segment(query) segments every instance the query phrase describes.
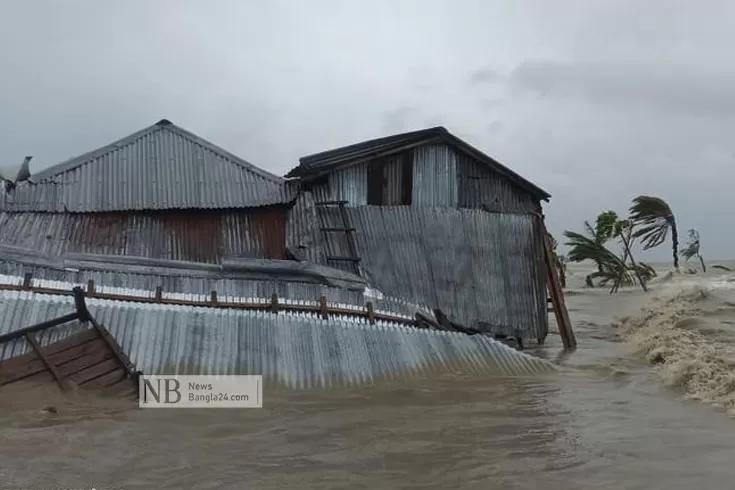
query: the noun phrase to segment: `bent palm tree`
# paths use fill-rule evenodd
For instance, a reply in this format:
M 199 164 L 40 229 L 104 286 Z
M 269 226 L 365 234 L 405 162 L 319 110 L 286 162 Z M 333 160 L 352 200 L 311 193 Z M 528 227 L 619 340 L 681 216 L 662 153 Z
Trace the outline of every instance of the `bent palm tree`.
M 645 290 L 645 282 L 649 280 L 656 275 L 654 270 L 645 263 L 636 263 L 630 251 L 631 236 L 633 224 L 627 220 L 620 220 L 614 211 L 605 211 L 598 216 L 593 228 L 588 221 L 584 223 L 586 234 L 575 232 L 568 230 L 563 233 L 567 240 L 566 245 L 570 248 L 566 259 L 571 262 L 580 262 L 588 260 L 594 262 L 597 267 L 597 271 L 587 276 L 586 281 L 587 285 L 591 287 L 594 279 L 598 279 L 601 286 L 614 282 L 611 293 L 616 292 L 621 285 L 630 285 L 638 281 Z M 624 252 L 622 258 L 608 249 L 605 245 L 612 238 L 619 238 L 624 246 Z M 630 257 L 632 265 L 627 264 L 628 257 Z
M 635 225 L 637 229 L 633 234 L 633 238 L 640 238 L 644 251 L 658 246 L 665 242 L 670 227 L 671 231 L 674 267 L 679 271 L 678 246 L 678 235 L 676 223 L 672 210 L 664 200 L 656 197 L 643 195 L 635 198 L 630 208 L 630 219 Z
M 602 287 L 612 282 L 616 283 L 615 291 L 619 285 L 633 285 L 640 276 L 642 281 L 647 281 L 655 276 L 655 271 L 645 263 L 638 263 L 631 267 L 625 261 L 592 237 L 568 230 L 563 234 L 567 240 L 566 245 L 570 247 L 567 260 L 571 262 L 581 262 L 587 260 L 594 261 L 598 267 L 597 271 L 587 276 L 586 281 L 588 285 L 592 284 L 592 280 L 599 279 Z

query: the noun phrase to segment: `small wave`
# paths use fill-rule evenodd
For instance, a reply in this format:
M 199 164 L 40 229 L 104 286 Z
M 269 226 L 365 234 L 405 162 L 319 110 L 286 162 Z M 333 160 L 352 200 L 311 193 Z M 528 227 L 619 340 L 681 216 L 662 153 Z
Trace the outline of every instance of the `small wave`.
M 665 287 L 657 289 L 657 295 L 637 315 L 623 320 L 620 325 L 623 337 L 639 350 L 648 361 L 659 366 L 659 374 L 666 385 L 682 390 L 686 397 L 723 407 L 731 417 L 735 417 L 735 329 L 729 321 L 723 321 L 722 309 L 731 310 L 735 297 L 735 283 L 729 278 L 692 278 L 672 275 Z

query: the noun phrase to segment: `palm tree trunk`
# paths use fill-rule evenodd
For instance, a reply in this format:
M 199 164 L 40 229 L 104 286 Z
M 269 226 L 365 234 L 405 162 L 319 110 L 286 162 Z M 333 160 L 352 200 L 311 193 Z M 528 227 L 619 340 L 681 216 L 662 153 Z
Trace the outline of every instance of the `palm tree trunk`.
M 703 270 L 703 273 L 706 273 L 706 266 L 702 256 L 698 254 L 697 257 L 698 257 Z
M 666 216 L 666 218 L 670 225 L 672 234 L 672 242 L 673 256 L 674 266 L 677 271 L 679 270 L 679 263 L 678 250 L 679 244 L 678 237 L 678 233 L 675 219 L 673 215 Z

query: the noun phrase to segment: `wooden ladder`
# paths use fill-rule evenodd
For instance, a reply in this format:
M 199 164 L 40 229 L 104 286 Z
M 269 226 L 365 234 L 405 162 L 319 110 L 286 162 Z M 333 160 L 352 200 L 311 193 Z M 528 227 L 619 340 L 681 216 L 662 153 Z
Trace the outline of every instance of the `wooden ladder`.
M 563 291 L 557 269 L 550 237 L 546 228 L 543 216 L 539 215 L 543 238 L 544 258 L 547 271 L 547 285 L 549 296 L 547 299 L 547 312 L 548 310 L 548 303 L 551 303 L 561 338 L 565 349 L 575 349 L 577 345 L 570 318 L 565 303 Z
M 329 262 L 348 262 L 353 273 L 361 276 L 361 259 L 359 256 L 355 236 L 356 229 L 352 227 L 345 206 L 349 202 L 341 200 L 339 201 L 324 201 L 314 203 L 318 206 L 338 206 L 342 222 L 342 226 L 335 227 L 333 226 L 324 226 L 324 220 L 320 216 L 320 223 L 322 224 L 321 231 L 324 234 L 326 246 L 326 260 Z M 343 256 L 329 255 L 331 233 L 344 233 L 347 241 L 349 255 Z

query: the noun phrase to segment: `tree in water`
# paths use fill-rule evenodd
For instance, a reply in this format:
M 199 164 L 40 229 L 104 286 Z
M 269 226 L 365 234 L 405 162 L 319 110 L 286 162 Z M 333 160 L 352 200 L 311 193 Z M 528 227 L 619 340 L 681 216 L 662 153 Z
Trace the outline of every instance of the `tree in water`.
M 657 197 L 641 195 L 635 198 L 630 208 L 630 220 L 637 229 L 632 234 L 632 238 L 640 238 L 644 251 L 658 246 L 665 242 L 670 227 L 671 229 L 674 268 L 679 271 L 678 242 L 678 233 L 674 215 L 669 205 L 663 200 Z
M 703 272 L 707 273 L 706 272 L 706 266 L 703 258 L 700 253 L 700 237 L 698 231 L 694 229 L 688 230 L 689 240 L 685 247 L 681 250 L 681 254 L 686 262 L 695 256 L 699 259 Z
M 595 279 L 600 280 L 600 285 L 604 286 L 611 282 L 614 282 L 612 293 L 621 285 L 629 285 L 635 283 L 637 279 L 643 283 L 656 275 L 653 269 L 644 263 L 635 263 L 630 254 L 629 245 L 631 241 L 630 232 L 633 223 L 620 219 L 615 211 L 605 211 L 598 216 L 593 227 L 589 222 L 585 222 L 584 226 L 587 233 L 584 234 L 568 230 L 563 233 L 568 240 L 566 244 L 570 249 L 566 259 L 571 262 L 593 261 L 598 269 L 586 277 L 586 284 L 593 288 Z M 614 238 L 619 238 L 625 246 L 622 258 L 608 249 L 605 243 Z M 633 262 L 632 266 L 628 266 L 627 261 L 629 256 Z

